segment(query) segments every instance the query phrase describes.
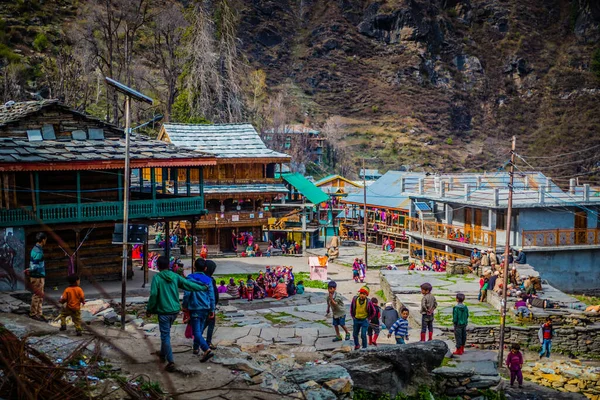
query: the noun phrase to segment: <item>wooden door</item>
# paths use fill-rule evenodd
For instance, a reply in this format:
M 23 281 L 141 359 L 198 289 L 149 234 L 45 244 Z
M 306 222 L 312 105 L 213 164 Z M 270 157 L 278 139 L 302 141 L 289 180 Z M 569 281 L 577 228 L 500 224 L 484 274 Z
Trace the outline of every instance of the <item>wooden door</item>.
M 586 244 L 586 239 L 587 231 L 586 233 L 587 225 L 587 211 L 577 211 L 574 216 L 575 222 L 574 220 L 575 236 L 575 244 Z
M 481 228 L 482 224 L 482 210 L 480 209 L 474 209 L 474 224 L 476 228 Z
M 465 217 L 465 228 L 468 227 L 470 227 L 472 224 L 472 209 L 470 208 L 466 208 L 464 209 Z

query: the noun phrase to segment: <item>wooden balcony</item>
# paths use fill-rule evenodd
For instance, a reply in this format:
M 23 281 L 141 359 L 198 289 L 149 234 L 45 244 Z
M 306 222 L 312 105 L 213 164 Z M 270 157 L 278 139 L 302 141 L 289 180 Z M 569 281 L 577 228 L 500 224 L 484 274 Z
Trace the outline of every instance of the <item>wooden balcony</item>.
M 425 246 L 425 255 L 424 259 L 429 262 L 433 262 L 437 256 L 439 260 L 440 258 L 445 257 L 447 261 L 455 261 L 460 260 L 465 261 L 469 261 L 469 257 L 464 255 L 454 253 L 450 253 L 431 247 Z M 421 254 L 422 245 L 411 242 L 409 250 L 409 256 L 416 258 L 420 257 L 415 257 L 415 253 Z
M 216 212 L 211 212 L 196 222 L 196 228 L 201 229 L 215 228 L 224 227 L 259 226 L 266 225 L 271 216 L 271 212 L 265 211 L 253 211 L 255 212 L 247 211 L 229 211 L 224 213 Z
M 254 179 L 232 178 L 224 178 L 216 179 L 208 178 L 204 180 L 204 184 L 217 185 L 228 185 L 235 184 L 239 185 L 244 184 L 276 184 L 284 182 L 279 178 L 258 178 Z M 179 182 L 179 186 L 185 187 L 185 182 Z
M 452 241 L 469 245 L 474 245 L 491 248 L 495 248 L 496 244 L 496 233 L 492 231 L 486 230 L 480 228 L 468 226 L 458 226 L 439 223 L 432 221 L 424 220 L 423 231 L 425 236 Z M 421 230 L 421 219 L 418 218 L 406 217 L 405 222 L 407 231 L 420 234 Z
M 0 226 L 21 226 L 45 224 L 92 222 L 101 221 L 117 221 L 123 218 L 123 202 L 97 202 L 93 203 L 39 205 L 34 211 L 32 207 L 26 207 L 8 210 L 4 209 L 0 210 Z M 201 215 L 204 209 L 204 202 L 202 196 L 195 197 L 147 200 L 131 200 L 129 206 L 129 218 L 131 219 L 171 217 Z
M 553 230 L 522 231 L 522 247 L 555 247 L 578 246 L 589 246 L 600 245 L 600 229 L 557 229 Z

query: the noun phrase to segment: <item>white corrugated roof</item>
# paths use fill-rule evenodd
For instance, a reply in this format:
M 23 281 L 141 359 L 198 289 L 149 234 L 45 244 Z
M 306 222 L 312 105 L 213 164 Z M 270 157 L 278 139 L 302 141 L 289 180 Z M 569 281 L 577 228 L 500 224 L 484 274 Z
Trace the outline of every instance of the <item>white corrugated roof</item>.
M 291 158 L 286 154 L 277 152 L 266 147 L 264 143 L 254 128 L 251 124 L 176 124 L 171 123 L 162 125 L 170 140 L 174 145 L 179 146 L 193 147 L 199 150 L 213 155 L 220 158 Z

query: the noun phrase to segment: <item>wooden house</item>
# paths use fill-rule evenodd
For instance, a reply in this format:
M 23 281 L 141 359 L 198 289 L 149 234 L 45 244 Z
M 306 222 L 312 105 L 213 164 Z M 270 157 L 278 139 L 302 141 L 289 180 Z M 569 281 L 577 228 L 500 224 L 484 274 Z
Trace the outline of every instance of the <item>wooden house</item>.
M 195 223 L 201 243 L 206 244 L 219 251 L 233 251 L 232 237 L 242 232 L 251 232 L 254 238 L 262 238 L 263 226 L 267 225 L 271 212 L 262 205 L 283 197 L 288 191 L 282 183 L 282 179 L 275 175 L 276 169 L 282 170 L 282 163 L 290 163 L 290 156 L 268 149 L 251 124 L 179 124 L 169 123 L 162 126 L 158 139 L 179 147 L 189 146 L 216 158 L 216 165 L 205 168 L 203 182 L 208 214 Z M 194 192 L 202 181 L 202 177 L 192 173 L 188 182 Z M 180 172 L 178 179 L 182 185 L 187 179 Z
M 63 281 L 71 271 L 94 280 L 121 278 L 121 246 L 111 244 L 115 223 L 123 220 L 123 210 L 125 141 L 121 129 L 67 107 L 54 100 L 17 103 L 10 102 L 0 107 L 0 246 L 3 250 L 0 254 L 0 290 L 13 290 L 22 288 L 22 271 L 29 263 L 29 251 L 34 244 L 36 232 L 46 231 L 49 238 L 44 250 L 48 281 Z M 149 223 L 168 219 L 197 218 L 205 211 L 202 186 L 192 194 L 189 186 L 173 193 L 165 179 L 174 170 L 202 177 L 203 168 L 212 167 L 216 162 L 213 156 L 190 149 L 179 148 L 142 136 L 135 135 L 131 137 L 130 154 L 132 176 L 129 215 L 130 223 Z M 149 172 L 148 182 L 144 181 L 142 169 Z

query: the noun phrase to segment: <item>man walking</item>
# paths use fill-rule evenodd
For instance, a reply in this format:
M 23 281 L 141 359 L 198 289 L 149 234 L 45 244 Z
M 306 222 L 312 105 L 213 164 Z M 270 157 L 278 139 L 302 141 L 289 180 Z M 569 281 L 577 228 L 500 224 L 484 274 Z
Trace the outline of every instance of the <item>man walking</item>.
M 47 241 L 47 235 L 43 232 L 39 232 L 36 236 L 36 244 L 32 249 L 30 255 L 30 265 L 28 269 L 25 269 L 25 274 L 29 276 L 29 280 L 32 293 L 33 293 L 31 302 L 30 313 L 29 315 L 32 319 L 40 321 L 47 322 L 46 318 L 42 315 L 42 305 L 44 296 L 45 274 L 45 266 L 43 248 Z
M 175 372 L 175 366 L 170 340 L 170 330 L 173 323 L 176 319 L 181 309 L 178 289 L 182 289 L 193 292 L 206 291 L 210 288 L 203 284 L 196 284 L 169 270 L 169 259 L 165 256 L 160 256 L 157 260 L 157 265 L 160 272 L 153 277 L 150 295 L 147 306 L 146 317 L 157 314 L 161 339 L 161 348 L 158 356 L 163 360 L 169 362 L 165 368 L 166 372 Z

